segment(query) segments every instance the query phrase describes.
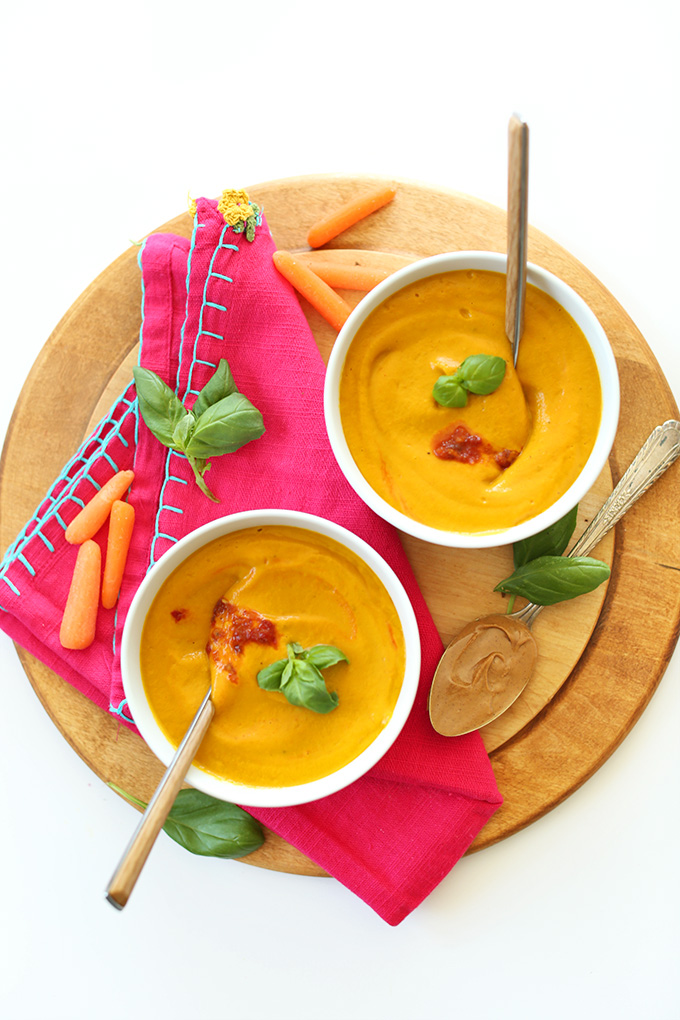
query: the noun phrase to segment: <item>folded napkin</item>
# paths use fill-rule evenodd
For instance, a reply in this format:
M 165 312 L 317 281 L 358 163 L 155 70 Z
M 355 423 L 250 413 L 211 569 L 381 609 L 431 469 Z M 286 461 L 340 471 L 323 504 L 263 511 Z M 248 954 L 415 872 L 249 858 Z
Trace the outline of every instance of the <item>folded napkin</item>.
M 398 924 L 448 873 L 502 801 L 479 734 L 452 739 L 438 736 L 429 725 L 426 703 L 432 675 L 443 647 L 395 530 L 375 515 L 349 488 L 332 455 L 323 420 L 322 398 L 324 365 L 294 292 L 272 265 L 274 243 L 261 214 L 253 232 L 228 223 L 216 201 L 198 199 L 191 241 L 169 234 L 151 235 L 138 255 L 142 277 L 141 365 L 158 373 L 189 406 L 223 357 L 228 360 L 238 387 L 264 415 L 265 435 L 234 453 L 213 459 L 207 482 L 222 502 L 213 503 L 197 489 L 187 459 L 163 447 L 150 433 L 139 414 L 132 384 L 70 461 L 0 565 L 0 626 L 13 638 L 95 702 L 134 729 L 124 698 L 118 654 L 122 627 L 134 593 L 148 569 L 180 538 L 208 521 L 225 514 L 257 508 L 294 509 L 316 514 L 345 526 L 373 546 L 395 570 L 411 599 L 419 624 L 422 647 L 422 671 L 415 706 L 398 740 L 369 774 L 342 791 L 303 807 L 247 810 L 356 893 L 390 924 Z M 136 511 L 136 525 L 117 609 L 100 611 L 94 645 L 83 651 L 68 652 L 59 645 L 59 625 L 77 551 L 64 541 L 64 529 L 83 503 L 116 471 L 131 466 L 136 471 L 130 497 Z

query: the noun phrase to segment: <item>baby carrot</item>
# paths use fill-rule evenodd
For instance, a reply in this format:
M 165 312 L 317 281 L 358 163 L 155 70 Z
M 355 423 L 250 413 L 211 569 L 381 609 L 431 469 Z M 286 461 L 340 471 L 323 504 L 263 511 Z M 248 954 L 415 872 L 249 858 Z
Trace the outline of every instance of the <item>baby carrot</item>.
M 130 485 L 134 477 L 134 472 L 130 470 L 117 472 L 90 500 L 67 527 L 65 535 L 67 541 L 73 544 L 79 544 L 93 537 L 105 521 L 109 514 L 114 501 L 121 498 Z
M 96 626 L 101 572 L 101 551 L 99 546 L 94 540 L 87 540 L 79 547 L 69 592 L 60 629 L 60 642 L 63 647 L 69 649 L 86 649 L 94 640 Z
M 313 224 L 308 233 L 307 239 L 311 248 L 318 248 L 365 217 L 392 201 L 396 194 L 396 188 L 382 186 L 358 198 L 345 203 L 334 212 L 321 218 Z
M 115 606 L 123 576 L 135 518 L 134 507 L 130 504 L 117 499 L 113 504 L 111 509 L 106 556 L 102 585 L 102 606 L 109 609 Z
M 317 261 L 310 259 L 305 259 L 305 264 L 332 288 L 361 291 L 368 291 L 384 280 L 391 274 L 390 270 L 373 269 L 339 262 Z
M 287 251 L 276 251 L 273 255 L 273 260 L 277 269 L 292 285 L 338 332 L 351 312 L 350 306 L 310 269 Z

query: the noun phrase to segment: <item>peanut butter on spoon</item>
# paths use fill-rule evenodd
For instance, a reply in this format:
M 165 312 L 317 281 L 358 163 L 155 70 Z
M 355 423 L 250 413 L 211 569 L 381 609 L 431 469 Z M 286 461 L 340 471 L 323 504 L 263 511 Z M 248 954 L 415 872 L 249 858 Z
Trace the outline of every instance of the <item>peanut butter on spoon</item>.
M 480 728 L 507 710 L 525 688 L 533 672 L 538 654 L 537 644 L 528 627 L 515 617 L 500 615 L 488 616 L 468 624 L 448 646 L 436 670 L 429 697 L 429 713 L 434 730 L 446 736 L 460 735 Z

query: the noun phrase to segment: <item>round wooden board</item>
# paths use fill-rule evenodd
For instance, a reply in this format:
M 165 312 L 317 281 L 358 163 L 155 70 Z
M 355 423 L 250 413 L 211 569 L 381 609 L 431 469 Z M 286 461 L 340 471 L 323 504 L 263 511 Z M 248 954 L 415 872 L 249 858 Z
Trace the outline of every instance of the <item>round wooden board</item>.
M 680 617 L 680 538 L 675 525 L 680 486 L 677 470 L 671 470 L 637 505 L 598 548 L 597 555 L 613 563 L 609 588 L 542 613 L 534 629 L 542 652 L 535 682 L 515 708 L 483 732 L 505 803 L 480 834 L 470 850 L 478 850 L 508 836 L 535 820 L 573 792 L 607 759 L 641 714 L 664 672 L 676 642 Z M 123 254 L 90 285 L 54 330 L 27 379 L 10 424 L 0 467 L 0 544 L 7 547 L 101 410 L 106 408 L 128 381 L 140 323 L 140 287 L 136 248 Z M 331 243 L 338 257 L 394 268 L 414 258 L 459 249 L 505 250 L 505 212 L 468 196 L 398 180 L 395 201 Z M 599 504 L 654 426 L 679 414 L 673 396 L 648 346 L 619 304 L 581 264 L 547 237 L 529 229 L 529 258 L 565 279 L 595 310 L 612 343 L 621 376 L 622 415 L 609 466 L 581 508 L 581 526 Z M 20 647 L 17 654 L 46 710 L 74 749 L 103 780 L 112 782 L 148 800 L 164 769 L 139 737 L 101 711 Z M 470 616 L 500 609 L 492 587 L 507 571 L 512 556 L 508 548 L 475 553 L 446 550 L 403 536 L 404 544 L 443 639 L 447 640 Z M 276 181 L 247 189 L 263 207 L 278 247 L 303 251 L 307 226 L 320 214 L 373 185 L 378 178 L 325 175 Z M 270 832 L 263 848 L 245 860 L 258 866 L 316 876 L 323 871 Z M 322 353 L 327 355 L 336 334 L 304 301 L 304 308 Z M 192 222 L 185 213 L 159 229 L 189 236 Z

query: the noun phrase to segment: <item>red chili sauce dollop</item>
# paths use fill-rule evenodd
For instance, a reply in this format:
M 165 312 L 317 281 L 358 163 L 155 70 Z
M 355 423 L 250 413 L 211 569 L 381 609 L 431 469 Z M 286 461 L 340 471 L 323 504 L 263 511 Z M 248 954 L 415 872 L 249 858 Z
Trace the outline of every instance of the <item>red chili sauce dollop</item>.
M 500 469 L 504 470 L 512 464 L 519 455 L 519 451 L 505 449 L 498 451 L 486 440 L 478 434 L 471 433 L 463 423 L 453 423 L 440 430 L 432 439 L 431 446 L 432 451 L 438 458 L 446 460 L 454 460 L 464 463 L 473 464 L 477 463 L 484 457 L 492 457 Z
M 277 632 L 273 621 L 252 610 L 236 606 L 224 599 L 220 599 L 213 612 L 209 640 L 206 649 L 216 668 L 226 671 L 232 683 L 238 683 L 238 677 L 233 662 L 234 656 L 242 653 L 245 644 L 251 642 L 263 645 L 277 646 Z

